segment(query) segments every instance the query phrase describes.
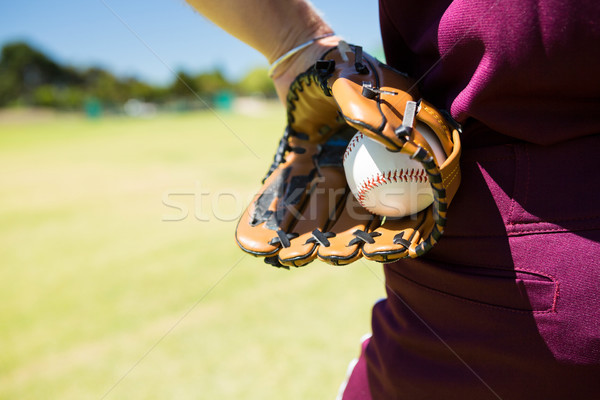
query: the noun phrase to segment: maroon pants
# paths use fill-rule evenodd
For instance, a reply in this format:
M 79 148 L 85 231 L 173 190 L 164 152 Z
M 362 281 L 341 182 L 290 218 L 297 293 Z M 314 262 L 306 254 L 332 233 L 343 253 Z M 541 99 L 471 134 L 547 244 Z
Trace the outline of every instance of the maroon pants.
M 547 147 L 519 143 L 466 148 L 462 160 L 462 185 L 450 210 L 446 234 L 432 251 L 422 258 L 401 261 L 385 266 L 387 298 L 373 307 L 373 336 L 364 349 L 344 393 L 343 400 L 444 399 L 600 399 L 600 211 L 600 174 L 600 135 Z

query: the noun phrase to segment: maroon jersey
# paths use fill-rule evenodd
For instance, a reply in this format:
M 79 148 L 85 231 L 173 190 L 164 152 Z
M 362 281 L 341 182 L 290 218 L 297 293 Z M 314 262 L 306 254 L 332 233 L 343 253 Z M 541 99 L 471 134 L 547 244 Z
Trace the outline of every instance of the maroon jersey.
M 600 0 L 432 0 L 426 1 L 380 0 L 381 29 L 388 64 L 420 80 L 423 97 L 448 110 L 461 123 L 471 116 L 497 132 L 534 143 L 549 144 L 600 132 Z

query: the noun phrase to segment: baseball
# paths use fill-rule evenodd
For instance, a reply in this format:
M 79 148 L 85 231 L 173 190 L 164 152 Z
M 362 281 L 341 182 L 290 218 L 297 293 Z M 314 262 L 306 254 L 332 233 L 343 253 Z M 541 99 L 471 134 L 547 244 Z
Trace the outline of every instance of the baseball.
M 407 154 L 388 151 L 383 144 L 369 138 L 358 132 L 349 143 L 343 157 L 343 164 L 347 181 L 352 193 L 363 207 L 373 214 L 388 217 L 402 217 L 414 214 L 428 207 L 433 201 L 433 195 L 427 174 L 420 162 L 411 159 Z M 435 158 L 440 165 L 447 158 L 436 136 L 427 127 L 419 126 L 419 130 L 432 148 Z

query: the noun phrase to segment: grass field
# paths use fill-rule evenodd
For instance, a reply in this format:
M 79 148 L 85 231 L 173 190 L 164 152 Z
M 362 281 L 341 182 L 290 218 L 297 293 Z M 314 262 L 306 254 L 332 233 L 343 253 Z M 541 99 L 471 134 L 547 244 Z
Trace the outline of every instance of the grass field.
M 358 354 L 360 337 L 370 330 L 370 308 L 384 293 L 380 265 L 360 262 L 348 267 L 333 267 L 317 262 L 298 270 L 286 271 L 268 267 L 260 260 L 243 254 L 234 243 L 233 234 L 237 217 L 269 165 L 283 126 L 283 110 L 273 107 L 252 116 L 205 113 L 163 115 L 148 119 L 109 117 L 94 121 L 78 117 L 46 117 L 27 121 L 0 118 L 0 394 L 0 399 L 333 399 L 350 360 Z

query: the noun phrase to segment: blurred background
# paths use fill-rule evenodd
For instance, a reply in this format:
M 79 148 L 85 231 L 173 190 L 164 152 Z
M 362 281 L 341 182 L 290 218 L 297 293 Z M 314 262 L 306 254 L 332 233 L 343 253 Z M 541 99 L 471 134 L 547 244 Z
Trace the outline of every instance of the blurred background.
M 0 346 L 0 399 L 333 399 L 351 360 L 358 355 L 360 337 L 370 330 L 370 308 L 385 293 L 380 265 L 362 261 L 347 267 L 333 267 L 317 262 L 291 272 L 273 268 L 237 249 L 233 237 L 235 224 L 270 164 L 285 123 L 285 110 L 276 100 L 262 56 L 195 13 L 183 0 L 140 1 L 88 0 L 26 0 L 0 4 Z M 376 0 L 335 2 L 323 0 L 313 2 L 339 34 L 382 59 Z

